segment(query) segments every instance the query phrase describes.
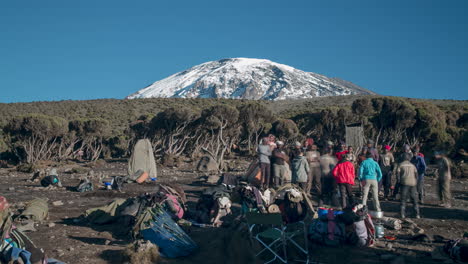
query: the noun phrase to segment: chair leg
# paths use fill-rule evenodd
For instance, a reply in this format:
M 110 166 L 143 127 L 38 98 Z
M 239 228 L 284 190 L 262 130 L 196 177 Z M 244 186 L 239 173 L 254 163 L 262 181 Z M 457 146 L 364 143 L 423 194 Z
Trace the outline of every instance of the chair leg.
M 284 259 L 275 252 L 271 247 L 276 243 L 281 240 L 283 243 L 283 238 L 277 239 L 272 242 L 273 243 L 267 244 L 261 240 L 258 236 L 255 236 L 256 240 L 264 246 L 264 249 L 257 254 L 256 256 L 258 256 L 266 250 L 270 251 L 274 256 L 275 257 L 271 260 L 265 263 L 265 264 L 270 263 L 277 259 L 284 263 L 287 263 L 286 257 L 286 253 L 285 248 L 286 250 L 285 244 L 284 242 L 283 245 L 283 249 L 285 256 L 285 258 Z

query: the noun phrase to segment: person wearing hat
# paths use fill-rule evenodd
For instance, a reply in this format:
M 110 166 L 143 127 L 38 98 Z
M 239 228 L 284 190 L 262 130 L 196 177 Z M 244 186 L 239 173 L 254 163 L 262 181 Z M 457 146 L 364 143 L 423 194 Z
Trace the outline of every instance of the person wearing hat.
M 448 158 L 441 152 L 435 151 L 434 155 L 437 161 L 438 173 L 438 185 L 439 197 L 441 201 L 440 206 L 448 208 L 451 208 L 451 192 L 450 188 L 451 184 L 451 174 L 450 170 L 451 164 Z
M 395 161 L 394 156 L 389 145 L 385 145 L 384 148 L 384 153 L 380 155 L 380 160 L 379 164 L 382 172 L 382 178 L 380 186 L 383 186 L 384 192 L 384 199 L 387 200 L 390 194 L 392 185 L 392 174 Z
M 378 182 L 382 179 L 382 173 L 378 164 L 373 158 L 371 151 L 366 154 L 367 159 L 363 161 L 359 169 L 359 174 L 358 178 L 364 186 L 363 189 L 363 195 L 362 204 L 367 206 L 367 200 L 369 191 L 372 191 L 374 203 L 376 211 L 381 211 L 379 200 Z
M 401 203 L 400 208 L 401 218 L 405 219 L 406 208 L 406 204 L 409 196 L 413 200 L 413 204 L 416 216 L 416 218 L 420 218 L 420 213 L 418 204 L 416 187 L 417 183 L 418 173 L 416 166 L 410 162 L 412 158 L 412 154 L 406 152 L 403 156 L 403 162 L 398 165 L 396 172 L 397 179 L 400 184 L 401 196 Z
M 340 161 L 343 159 L 344 155 L 345 155 L 349 152 L 348 151 L 346 148 L 346 145 L 343 141 L 340 145 L 340 149 L 335 154 L 335 156 L 339 162 Z
M 291 179 L 288 161 L 289 163 L 289 157 L 286 153 L 284 149 L 284 142 L 280 141 L 276 141 L 277 148 L 273 150 L 272 156 L 273 170 L 273 184 L 277 187 L 282 185 L 291 181 Z
M 369 151 L 372 155 L 372 159 L 373 157 L 374 161 L 379 162 L 379 157 L 380 159 L 378 151 L 374 146 L 375 142 L 372 140 L 368 140 L 367 149 L 368 147 L 368 153 Z
M 290 155 L 289 157 L 291 161 L 294 160 L 296 153 L 298 153 L 297 150 L 302 150 L 302 144 L 298 141 L 296 141 L 290 150 Z
M 425 191 L 424 188 L 424 178 L 427 166 L 425 161 L 424 156 L 420 151 L 420 150 L 419 146 L 416 146 L 413 151 L 413 156 L 411 160 L 411 164 L 412 162 L 416 167 L 418 171 L 417 188 L 419 203 L 423 204 L 424 202 Z
M 350 154 L 346 154 L 343 158 L 334 168 L 332 172 L 339 189 L 341 196 L 341 205 L 342 209 L 343 209 L 349 206 L 353 206 L 354 202 L 354 199 L 352 191 L 352 185 L 354 185 L 355 175 L 355 169 L 353 164 L 350 159 L 352 158 Z

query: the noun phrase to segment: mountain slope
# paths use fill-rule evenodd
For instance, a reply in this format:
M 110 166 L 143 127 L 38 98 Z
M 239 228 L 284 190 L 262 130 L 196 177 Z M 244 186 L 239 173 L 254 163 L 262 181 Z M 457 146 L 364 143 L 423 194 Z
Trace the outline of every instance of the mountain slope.
M 233 58 L 204 63 L 170 76 L 151 85 L 127 97 L 127 99 L 164 97 L 183 98 L 219 98 L 276 100 L 288 99 L 311 98 L 325 96 L 352 95 L 357 94 L 376 94 L 350 82 L 335 78 L 331 78 L 315 73 L 302 71 L 289 66 L 263 59 Z

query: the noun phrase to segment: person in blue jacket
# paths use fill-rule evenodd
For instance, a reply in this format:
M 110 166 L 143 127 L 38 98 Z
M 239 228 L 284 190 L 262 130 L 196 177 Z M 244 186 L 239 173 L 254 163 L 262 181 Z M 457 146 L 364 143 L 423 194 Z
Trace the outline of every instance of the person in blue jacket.
M 366 160 L 363 161 L 360 166 L 358 179 L 359 179 L 364 187 L 363 192 L 363 197 L 362 204 L 367 206 L 367 200 L 370 189 L 372 191 L 373 198 L 376 211 L 381 211 L 379 200 L 379 196 L 378 183 L 382 178 L 382 173 L 379 164 L 373 159 L 373 155 L 370 151 L 366 155 Z
M 412 163 L 416 166 L 418 174 L 417 183 L 417 188 L 419 203 L 423 205 L 425 193 L 424 188 L 424 178 L 426 170 L 427 167 L 425 161 L 424 156 L 420 151 L 420 149 L 417 145 L 413 151 L 413 158 L 411 159 L 411 163 Z

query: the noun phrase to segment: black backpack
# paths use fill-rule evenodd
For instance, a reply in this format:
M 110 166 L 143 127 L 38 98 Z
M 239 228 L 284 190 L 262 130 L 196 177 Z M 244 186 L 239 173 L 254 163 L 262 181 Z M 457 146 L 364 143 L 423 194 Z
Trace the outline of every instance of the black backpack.
M 41 181 L 41 185 L 44 187 L 47 187 L 51 185 L 57 185 L 59 182 L 59 180 L 57 176 L 55 175 L 45 176 Z

